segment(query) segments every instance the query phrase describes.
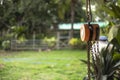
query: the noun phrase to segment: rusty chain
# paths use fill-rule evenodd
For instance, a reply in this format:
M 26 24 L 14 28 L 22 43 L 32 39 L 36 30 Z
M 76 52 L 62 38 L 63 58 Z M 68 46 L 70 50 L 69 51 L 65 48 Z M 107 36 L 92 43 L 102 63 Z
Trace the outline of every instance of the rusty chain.
M 90 57 L 91 45 L 91 41 L 88 41 L 87 44 L 87 60 L 88 64 L 87 62 L 88 70 L 88 80 L 92 79 L 90 77 Z M 90 4 L 90 0 L 86 0 L 86 7 L 87 19 L 88 24 L 89 26 L 92 19 L 91 8 Z
M 99 53 L 99 42 L 98 41 L 88 41 L 87 44 L 88 47 L 87 47 L 87 61 L 88 61 L 88 64 L 87 65 L 88 65 L 88 80 L 91 80 L 91 73 L 90 73 L 90 61 L 91 60 L 90 58 L 92 54 L 92 62 L 93 62 L 93 64 L 95 64 L 95 59 L 94 58 L 96 58 L 97 55 L 96 54 L 98 54 Z M 87 13 L 87 22 L 88 22 L 88 28 L 90 26 L 90 23 L 92 21 L 91 3 L 90 0 L 86 0 L 86 13 Z M 96 44 L 96 45 L 92 46 L 93 44 Z M 96 55 L 96 56 L 93 55 Z M 99 36 L 99 35 L 98 35 Z M 94 52 L 93 51 L 94 51 Z M 95 53 L 95 54 L 94 53 Z

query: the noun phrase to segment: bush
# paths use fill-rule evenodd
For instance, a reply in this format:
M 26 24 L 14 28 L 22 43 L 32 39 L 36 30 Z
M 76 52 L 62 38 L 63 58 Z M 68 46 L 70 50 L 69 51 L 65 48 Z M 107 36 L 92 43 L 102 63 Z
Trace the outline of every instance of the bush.
M 86 49 L 86 43 L 81 41 L 80 39 L 76 38 L 72 38 L 71 40 L 70 38 L 69 45 L 70 45 L 72 49 Z
M 53 48 L 54 48 L 55 44 L 56 44 L 56 40 L 55 37 L 49 37 L 51 38 L 45 37 L 44 40 L 44 42 L 48 44 L 48 47 Z
M 118 25 L 116 25 L 111 28 L 108 36 L 110 37 L 108 38 L 109 40 L 110 41 L 115 38 L 116 39 L 117 39 L 117 42 L 120 44 L 120 24 Z M 115 42 L 113 43 L 116 43 L 116 40 Z
M 9 50 L 10 48 L 10 42 L 11 41 L 7 40 L 2 42 L 2 46 L 4 50 Z

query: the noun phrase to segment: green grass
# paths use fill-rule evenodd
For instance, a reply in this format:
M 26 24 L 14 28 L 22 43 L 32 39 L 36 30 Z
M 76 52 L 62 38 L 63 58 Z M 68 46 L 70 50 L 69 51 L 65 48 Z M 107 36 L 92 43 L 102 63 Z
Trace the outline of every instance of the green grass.
M 4 53 L 0 53 L 0 80 L 82 80 L 83 78 L 86 74 L 87 69 L 85 64 L 80 61 L 80 59 L 86 59 L 86 53 L 85 51 L 73 50 L 55 50 L 57 51 L 52 51 L 46 52 L 48 51 L 40 52 L 36 52 L 30 51 L 24 52 L 16 52 Z

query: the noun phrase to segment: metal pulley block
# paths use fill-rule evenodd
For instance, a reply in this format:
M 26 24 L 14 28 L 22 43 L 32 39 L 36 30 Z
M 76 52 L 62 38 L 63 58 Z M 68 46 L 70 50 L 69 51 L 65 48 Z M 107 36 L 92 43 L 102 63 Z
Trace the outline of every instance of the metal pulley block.
M 82 41 L 87 41 L 85 42 L 90 41 L 97 41 L 99 39 L 100 29 L 98 24 L 85 24 L 81 26 L 80 32 L 80 36 Z

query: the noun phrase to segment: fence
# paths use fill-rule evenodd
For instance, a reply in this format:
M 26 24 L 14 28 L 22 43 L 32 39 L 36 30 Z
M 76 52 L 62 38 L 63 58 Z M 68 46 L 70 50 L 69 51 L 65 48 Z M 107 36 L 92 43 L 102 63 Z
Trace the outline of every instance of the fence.
M 22 41 L 16 40 L 11 40 L 11 50 L 39 50 L 48 49 L 48 47 L 49 47 L 47 43 L 42 40 L 26 40 Z

